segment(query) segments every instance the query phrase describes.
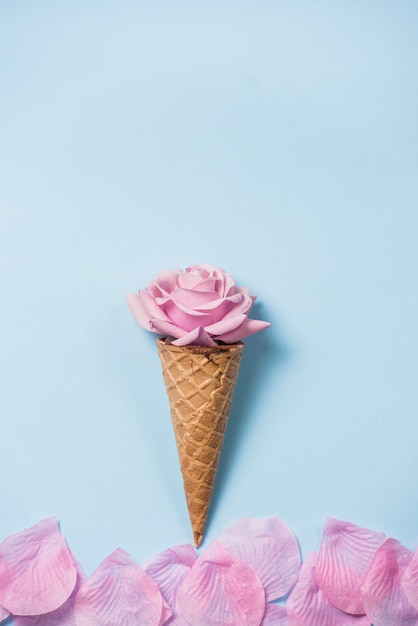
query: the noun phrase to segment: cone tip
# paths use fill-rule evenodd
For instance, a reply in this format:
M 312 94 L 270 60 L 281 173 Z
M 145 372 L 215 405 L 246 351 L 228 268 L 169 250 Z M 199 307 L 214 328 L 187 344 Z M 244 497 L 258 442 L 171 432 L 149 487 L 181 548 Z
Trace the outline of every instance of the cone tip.
M 197 548 L 199 547 L 201 543 L 203 538 L 203 534 L 199 533 L 198 531 L 194 531 L 194 539 L 195 547 Z

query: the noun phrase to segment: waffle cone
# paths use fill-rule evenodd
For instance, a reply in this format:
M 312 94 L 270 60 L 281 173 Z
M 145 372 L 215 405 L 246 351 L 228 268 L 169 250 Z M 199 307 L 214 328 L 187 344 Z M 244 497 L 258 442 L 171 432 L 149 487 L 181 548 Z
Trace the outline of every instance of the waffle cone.
M 167 391 L 188 508 L 196 546 L 200 545 L 203 535 L 232 401 L 244 345 L 240 342 L 233 344 L 213 347 L 201 346 L 175 346 L 160 338 L 157 343 L 162 366 L 163 376 Z

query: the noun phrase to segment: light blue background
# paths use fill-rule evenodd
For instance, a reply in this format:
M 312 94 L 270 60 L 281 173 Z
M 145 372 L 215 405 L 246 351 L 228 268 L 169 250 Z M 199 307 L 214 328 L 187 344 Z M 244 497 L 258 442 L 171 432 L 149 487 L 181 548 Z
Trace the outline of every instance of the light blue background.
M 319 547 L 323 521 L 329 515 L 386 532 L 414 550 L 418 544 L 417 285 L 418 5 L 411 1 L 184 1 L 72 0 L 67 2 L 2 0 L 0 7 L 0 269 L 1 539 L 52 515 L 57 515 L 68 543 L 89 574 L 118 545 L 141 563 L 163 548 L 192 540 L 154 336 L 137 327 L 125 303 L 125 293 L 142 288 L 161 270 L 205 262 L 221 266 L 259 297 L 252 316 L 270 320 L 272 328 L 248 340 L 204 546 L 237 517 L 278 515 L 296 532 L 304 554 Z

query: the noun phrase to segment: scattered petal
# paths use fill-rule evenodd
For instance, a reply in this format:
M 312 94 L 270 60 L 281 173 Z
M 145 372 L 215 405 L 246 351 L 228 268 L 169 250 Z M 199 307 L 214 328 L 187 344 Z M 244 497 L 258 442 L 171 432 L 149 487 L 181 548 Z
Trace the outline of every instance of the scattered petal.
M 77 578 L 77 571 L 65 540 L 59 530 L 57 521 L 54 516 L 38 523 L 34 526 L 10 537 L 0 544 L 0 604 L 15 615 L 36 615 L 53 611 L 62 605 L 71 594 L 75 586 Z
M 0 622 L 4 621 L 6 619 L 10 616 L 10 611 L 9 611 L 3 607 L 0 606 Z
M 177 604 L 177 590 L 189 572 L 196 561 L 197 557 L 195 550 L 189 543 L 184 545 L 175 546 L 164 551 L 153 558 L 144 565 L 144 569 L 149 576 L 156 582 L 164 599 L 172 609 L 172 619 L 169 626 L 175 626 L 187 625 L 187 623 L 180 614 Z
M 54 611 L 44 614 L 33 616 L 14 616 L 13 621 L 14 626 L 77 626 L 74 613 L 74 607 L 75 597 L 78 592 L 81 585 L 86 579 L 85 574 L 80 565 L 73 556 L 74 565 L 77 567 L 77 583 L 72 593 L 63 605 Z
M 377 550 L 382 545 L 386 538 L 384 534 L 357 526 L 351 523 L 329 518 L 324 523 L 323 535 L 316 567 L 316 578 L 318 585 L 330 602 L 343 611 L 355 614 L 364 614 L 365 610 L 361 598 L 360 588 Z
M 343 612 L 329 602 L 317 584 L 315 574 L 315 567 L 317 560 L 317 553 L 311 551 L 302 566 L 298 580 L 289 597 L 286 603 L 289 623 L 289 626 L 370 626 L 370 620 L 364 615 L 360 616 L 356 616 Z
M 265 596 L 262 584 L 254 569 L 233 555 L 218 541 L 214 541 L 204 554 L 198 559 L 184 580 L 178 591 L 178 606 L 183 616 L 194 626 L 224 626 L 259 626 L 265 610 Z
M 388 626 L 396 624 L 396 626 L 408 626 L 418 624 L 418 613 L 410 603 L 401 586 L 401 579 L 411 560 L 413 553 L 404 547 L 397 541 L 393 539 L 387 539 L 376 553 L 371 566 L 361 587 L 362 599 L 367 615 L 375 626 Z
M 402 587 L 409 601 L 414 608 L 418 611 L 418 550 L 417 550 L 410 561 L 408 566 L 405 571 L 403 576 L 401 582 Z
M 233 554 L 254 568 L 264 585 L 267 602 L 284 596 L 289 592 L 296 582 L 301 564 L 301 557 L 298 543 L 292 531 L 277 517 L 261 519 L 242 518 L 230 526 L 222 533 L 220 540 Z
M 286 608 L 277 604 L 267 603 L 264 615 L 260 626 L 289 626 L 289 623 Z
M 162 596 L 156 584 L 139 566 L 134 563 L 129 555 L 120 548 L 107 557 L 90 578 L 83 583 L 75 599 L 74 612 L 77 626 L 101 626 L 105 625 L 142 626 L 160 626 L 168 617 L 164 609 Z

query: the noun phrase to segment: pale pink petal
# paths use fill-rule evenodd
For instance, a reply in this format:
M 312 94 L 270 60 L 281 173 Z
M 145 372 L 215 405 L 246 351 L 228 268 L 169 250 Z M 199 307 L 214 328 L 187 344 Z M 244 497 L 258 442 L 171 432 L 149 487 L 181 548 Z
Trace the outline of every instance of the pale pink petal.
M 224 334 L 231 331 L 235 329 L 242 324 L 246 316 L 243 314 L 237 314 L 230 317 L 224 317 L 222 320 L 210 325 L 206 326 L 205 325 L 205 329 L 210 335 L 214 336 Z
M 219 540 L 236 556 L 254 568 L 263 583 L 268 601 L 274 600 L 286 595 L 296 582 L 301 564 L 301 557 L 298 543 L 295 536 L 285 523 L 276 517 L 262 519 L 242 518 L 227 528 L 222 534 Z
M 151 280 L 151 285 L 156 284 L 163 289 L 169 294 L 177 285 L 178 276 L 183 272 L 178 268 L 173 270 L 164 270 L 158 274 L 158 275 L 152 282 Z
M 247 318 L 239 327 L 229 333 L 226 333 L 215 337 L 216 340 L 222 341 L 226 343 L 234 343 L 260 331 L 269 327 L 270 323 L 259 320 L 255 320 Z
M 289 623 L 286 608 L 277 604 L 267 603 L 264 615 L 260 626 L 289 626 Z
M 0 606 L 0 622 L 1 622 L 6 619 L 10 616 L 10 611 L 9 611 L 3 607 Z
M 165 336 L 180 337 L 186 333 L 171 322 L 168 322 L 164 320 L 153 318 L 150 322 L 150 328 L 152 331 Z
M 414 554 L 393 539 L 387 539 L 377 551 L 361 588 L 362 598 L 366 613 L 371 622 L 377 626 L 384 625 L 409 626 L 418 623 L 418 612 L 410 603 L 401 586 L 401 580 Z
M 183 624 L 187 626 L 187 623 L 180 614 L 177 605 L 177 589 L 184 579 L 196 561 L 197 557 L 195 550 L 189 543 L 184 545 L 175 546 L 164 551 L 156 556 L 144 565 L 144 569 L 149 576 L 156 582 L 164 599 L 172 609 L 172 621 L 170 621 L 170 626 Z
M 231 306 L 239 304 L 242 300 L 242 295 L 239 293 L 238 293 L 222 298 L 217 297 L 205 304 L 203 304 L 195 309 L 204 312 L 212 313 L 216 310 L 220 310 L 223 305 L 225 309 L 222 309 L 222 316 L 224 316 Z M 221 316 L 217 313 L 216 317 L 218 320 Z
M 130 310 L 138 324 L 146 330 L 152 330 L 150 327 L 150 322 L 151 318 L 157 316 L 160 318 L 165 318 L 165 314 L 161 310 L 155 303 L 154 299 L 145 292 L 141 290 L 140 295 L 129 293 L 125 296 Z M 149 306 L 152 301 L 153 305 Z
M 362 602 L 360 588 L 377 550 L 386 539 L 385 535 L 344 521 L 328 518 L 324 524 L 323 535 L 316 568 L 316 576 L 318 585 L 330 602 L 342 610 L 355 614 L 364 614 L 365 610 Z
M 289 597 L 286 604 L 289 622 L 289 626 L 370 626 L 370 621 L 365 615 L 357 616 L 343 612 L 330 603 L 319 588 L 316 581 L 315 574 L 315 566 L 317 559 L 317 554 L 314 552 L 310 552 L 302 566 L 298 580 Z
M 216 346 L 216 343 L 204 329 L 199 327 L 190 332 L 183 335 L 179 338 L 172 342 L 173 345 L 180 346 L 192 345 L 207 346 L 213 347 Z
M 189 289 L 197 289 L 200 291 L 205 291 L 216 292 L 216 277 L 208 278 L 202 278 L 202 276 L 198 274 L 190 273 L 186 271 L 181 273 L 178 278 L 178 286 L 182 288 Z
M 187 310 L 182 306 L 171 301 L 167 301 L 162 308 L 171 322 L 184 331 L 188 332 L 194 329 L 198 326 L 202 327 L 213 322 L 212 316 L 192 309 Z
M 200 306 L 210 302 L 213 302 L 214 298 L 217 298 L 217 295 L 212 292 L 198 290 L 197 288 L 193 290 L 191 289 L 180 288 L 176 288 L 171 295 L 174 301 L 188 308 L 194 308 L 199 309 Z
M 179 588 L 177 597 L 179 609 L 184 617 L 194 626 L 205 626 L 217 624 L 224 624 L 230 626 L 259 626 L 265 610 L 265 596 L 263 586 L 256 572 L 248 565 L 230 553 L 221 542 L 215 541 L 197 561 L 188 574 Z
M 72 556 L 73 562 L 77 570 L 77 580 L 75 588 L 70 596 L 63 605 L 54 611 L 40 615 L 34 616 L 14 616 L 13 621 L 14 626 L 77 626 L 76 623 L 74 613 L 74 605 L 75 597 L 82 583 L 87 579 L 81 565 L 73 555 Z
M 116 549 L 82 585 L 75 599 L 74 612 L 77 626 L 101 626 L 105 625 L 142 626 L 160 626 L 162 622 L 163 608 L 163 600 L 157 585 L 139 566 L 134 563 L 129 555 L 121 549 Z M 164 619 L 168 618 L 165 612 Z
M 418 610 L 418 549 L 414 554 L 406 569 L 402 578 L 401 584 L 404 591 L 409 601 L 416 610 Z
M 20 532 L 6 539 L 0 546 L 0 604 L 15 615 L 35 615 L 52 611 L 61 606 L 71 594 L 75 586 L 77 578 L 77 571 L 64 537 L 60 533 L 56 518 L 52 517 L 42 521 L 30 528 Z

